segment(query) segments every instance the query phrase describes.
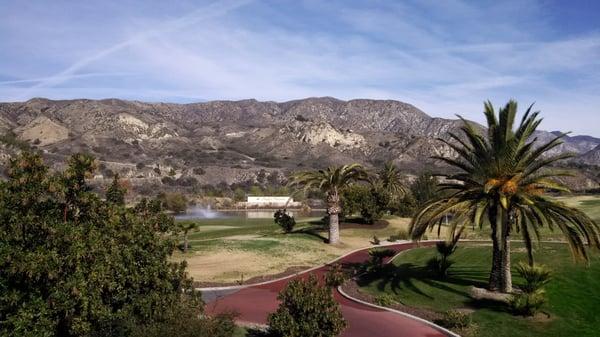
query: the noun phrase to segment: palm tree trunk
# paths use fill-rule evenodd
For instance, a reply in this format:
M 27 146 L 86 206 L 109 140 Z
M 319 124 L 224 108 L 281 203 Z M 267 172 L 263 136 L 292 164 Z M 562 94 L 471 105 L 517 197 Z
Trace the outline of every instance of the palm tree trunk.
M 188 241 L 188 235 L 187 231 L 185 232 L 184 233 L 184 245 L 183 249 L 184 253 L 187 253 L 188 251 L 189 242 Z
M 337 189 L 328 193 L 327 198 L 328 209 L 329 219 L 329 244 L 335 244 L 339 243 L 340 238 L 339 227 L 339 214 L 341 210 L 340 201 L 339 195 Z
M 490 291 L 497 291 L 500 289 L 501 269 L 501 253 L 497 233 L 497 218 L 496 207 L 490 207 L 490 220 L 492 232 L 491 231 L 492 251 L 492 265 L 489 278 L 489 283 L 488 287 Z
M 506 233 L 506 235 L 503 234 L 502 245 L 503 243 L 501 258 L 501 274 L 500 291 L 504 293 L 512 293 L 512 277 L 511 273 L 510 250 L 510 240 L 509 233 Z
M 339 215 L 338 213 L 334 213 L 329 215 L 329 243 L 331 244 L 335 244 L 339 243 L 339 237 L 340 239 L 339 230 Z
M 501 253 L 498 241 L 498 238 L 496 234 L 496 227 L 492 225 L 492 232 L 491 236 L 492 244 L 492 266 L 490 274 L 489 283 L 488 287 L 490 291 L 498 291 L 500 288 L 501 271 L 502 259 Z
M 510 236 L 511 224 L 513 220 L 514 216 L 513 212 L 509 209 L 504 215 L 502 221 L 502 231 L 501 242 L 502 246 L 501 253 L 501 274 L 500 291 L 504 293 L 508 293 L 512 292 L 512 276 L 511 272 L 510 249 Z

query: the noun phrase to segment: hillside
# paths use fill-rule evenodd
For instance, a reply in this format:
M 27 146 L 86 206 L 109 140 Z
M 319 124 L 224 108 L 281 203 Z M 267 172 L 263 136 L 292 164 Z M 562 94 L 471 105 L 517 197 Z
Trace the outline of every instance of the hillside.
M 8 158 L 15 150 L 15 145 L 29 144 L 42 150 L 51 163 L 59 167 L 69 154 L 80 151 L 90 152 L 100 160 L 100 171 L 95 180 L 102 181 L 116 171 L 136 185 L 179 185 L 183 187 L 239 183 L 250 183 L 263 180 L 280 181 L 288 171 L 353 162 L 376 166 L 391 159 L 410 174 L 425 169 L 433 170 L 438 163 L 429 158 L 433 155 L 452 155 L 450 149 L 435 138 L 447 136 L 447 131 L 457 131 L 461 121 L 431 117 L 411 104 L 390 100 L 370 100 L 362 99 L 345 101 L 324 97 L 298 100 L 280 103 L 251 100 L 233 101 L 216 101 L 188 104 L 152 103 L 112 99 L 102 100 L 81 99 L 56 101 L 40 98 L 18 103 L 0 103 L 0 128 L 6 135 L 0 151 L 0 158 Z M 600 140 L 589 136 L 565 137 L 565 142 L 556 152 L 570 151 L 582 156 L 571 162 L 594 166 L 600 164 L 600 159 L 597 154 Z M 590 174 L 580 174 L 578 179 L 585 188 L 599 185 Z M 545 141 L 555 136 L 552 132 L 538 132 L 537 139 Z

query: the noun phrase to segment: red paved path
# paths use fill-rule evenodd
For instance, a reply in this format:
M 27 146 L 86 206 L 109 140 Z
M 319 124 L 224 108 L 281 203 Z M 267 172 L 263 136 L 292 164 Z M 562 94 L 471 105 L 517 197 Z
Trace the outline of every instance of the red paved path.
M 444 337 L 448 335 L 431 326 L 417 320 L 392 312 L 371 307 L 350 300 L 344 297 L 336 290 L 334 294 L 336 301 L 340 304 L 347 326 L 340 336 L 347 337 Z M 206 308 L 208 315 L 226 311 L 234 311 L 239 313 L 238 322 L 266 324 L 268 314 L 275 311 L 278 305 L 277 295 L 290 280 L 297 278 L 305 278 L 310 274 L 321 276 L 327 271 L 328 266 L 323 266 L 310 272 L 282 280 L 276 280 L 267 284 L 252 286 L 243 289 L 224 292 L 221 296 L 208 302 Z M 368 260 L 368 248 L 349 255 L 336 262 L 345 263 L 359 263 Z M 403 243 L 384 247 L 400 252 L 416 246 L 412 243 Z M 430 245 L 433 243 L 421 243 L 421 245 Z

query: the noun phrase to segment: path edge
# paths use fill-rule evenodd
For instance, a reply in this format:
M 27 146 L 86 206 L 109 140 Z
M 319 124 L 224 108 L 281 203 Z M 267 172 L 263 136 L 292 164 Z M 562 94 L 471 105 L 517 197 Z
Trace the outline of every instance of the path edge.
M 342 286 L 338 286 L 336 290 L 345 298 L 351 301 L 370 307 L 390 312 L 418 321 L 427 325 L 433 328 L 442 332 L 451 337 L 461 337 L 461 336 L 451 331 L 432 322 L 411 314 L 394 309 L 381 306 L 368 302 L 355 298 L 349 295 L 343 291 Z
M 204 291 L 238 290 L 239 290 L 251 287 L 264 285 L 295 277 L 315 270 L 334 263 L 344 258 L 349 255 L 353 254 L 357 252 L 373 248 L 407 244 L 415 243 L 410 240 L 399 240 L 394 242 L 387 242 L 383 244 L 363 247 L 355 249 L 344 254 L 326 263 L 315 266 L 305 270 L 275 279 L 249 284 L 236 285 L 215 287 L 203 287 L 195 288 L 195 290 Z M 435 241 L 440 241 L 438 240 L 425 240 L 420 242 Z M 396 256 L 389 260 L 393 260 Z

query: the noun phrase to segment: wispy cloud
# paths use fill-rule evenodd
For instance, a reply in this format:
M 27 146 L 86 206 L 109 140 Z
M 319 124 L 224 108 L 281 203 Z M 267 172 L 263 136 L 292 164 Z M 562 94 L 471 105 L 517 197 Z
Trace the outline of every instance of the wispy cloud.
M 13 10 L 10 20 L 0 24 L 0 37 L 12 29 L 6 40 L 12 46 L 0 50 L 0 61 L 10 66 L 0 71 L 0 99 L 11 100 L 42 96 L 61 98 L 109 96 L 157 101 L 163 100 L 190 101 L 205 99 L 242 99 L 285 100 L 311 96 L 333 96 L 345 99 L 362 97 L 400 99 L 416 105 L 431 115 L 451 117 L 456 113 L 480 120 L 481 102 L 488 98 L 500 104 L 513 97 L 526 104 L 536 101 L 546 117 L 544 127 L 548 129 L 564 128 L 580 133 L 600 134 L 597 124 L 585 122 L 595 118 L 600 101 L 596 91 L 600 88 L 600 24 L 577 22 L 577 30 L 559 31 L 556 22 L 565 18 L 545 1 L 525 0 L 496 2 L 422 1 L 352 3 L 345 1 L 241 1 L 199 2 L 190 0 L 176 0 L 164 7 L 155 8 L 144 2 L 130 1 L 110 3 L 106 8 L 92 5 L 72 11 L 88 13 L 87 21 L 55 13 L 59 18 L 49 32 L 34 24 L 51 25 L 42 16 L 42 10 Z M 569 119 L 563 118 L 568 107 Z M 37 54 L 35 46 L 45 52 Z
M 21 98 L 28 97 L 38 89 L 57 85 L 73 77 L 76 72 L 95 62 L 124 49 L 154 37 L 157 37 L 163 34 L 172 33 L 195 23 L 205 20 L 221 16 L 252 1 L 250 0 L 225 0 L 212 3 L 204 7 L 196 9 L 190 13 L 180 17 L 163 23 L 157 27 L 139 33 L 128 39 L 116 43 L 79 60 L 58 73 L 41 81 L 29 88 L 22 94 Z

